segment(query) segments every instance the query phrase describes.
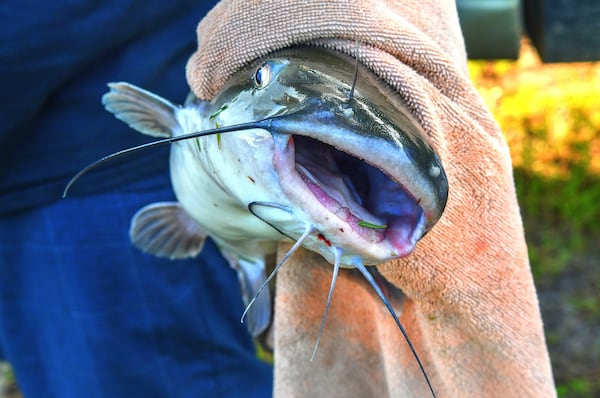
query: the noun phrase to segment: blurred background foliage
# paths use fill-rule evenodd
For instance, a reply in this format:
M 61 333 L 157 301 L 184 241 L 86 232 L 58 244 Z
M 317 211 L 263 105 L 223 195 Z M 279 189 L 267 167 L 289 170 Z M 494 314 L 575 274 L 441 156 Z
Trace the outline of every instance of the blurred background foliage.
M 524 222 L 532 269 L 538 289 L 543 318 L 558 391 L 560 397 L 600 397 L 600 63 L 542 64 L 529 43 L 524 41 L 519 59 L 515 61 L 469 61 L 469 69 L 473 81 L 501 127 L 508 142 L 513 160 L 515 181 Z

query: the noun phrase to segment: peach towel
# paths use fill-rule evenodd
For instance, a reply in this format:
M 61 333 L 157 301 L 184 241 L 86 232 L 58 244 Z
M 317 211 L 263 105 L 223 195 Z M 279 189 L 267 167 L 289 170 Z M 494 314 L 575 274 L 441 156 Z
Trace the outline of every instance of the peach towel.
M 439 397 L 551 397 L 556 395 L 514 187 L 510 155 L 501 132 L 470 82 L 466 65 L 466 56 L 454 1 L 433 0 L 259 1 L 222 0 L 198 25 L 198 49 L 188 62 L 187 79 L 198 98 L 211 99 L 233 73 L 250 61 L 277 49 L 306 43 L 335 49 L 358 57 L 361 62 L 394 87 L 430 137 L 445 166 L 450 186 L 449 201 L 441 221 L 419 244 L 411 256 L 378 266 L 381 273 L 409 297 L 396 307 Z M 314 362 L 308 362 L 321 320 L 331 276 L 331 266 L 315 254 L 299 250 L 278 274 L 275 308 L 275 397 L 352 397 L 429 397 L 429 392 L 416 363 L 390 316 L 366 283 L 344 271 L 340 275 L 320 347 Z

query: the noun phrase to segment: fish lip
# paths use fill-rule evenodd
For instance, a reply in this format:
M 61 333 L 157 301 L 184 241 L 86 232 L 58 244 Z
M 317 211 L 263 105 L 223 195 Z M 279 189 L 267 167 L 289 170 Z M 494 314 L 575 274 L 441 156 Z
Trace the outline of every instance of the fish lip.
M 426 232 L 426 227 L 424 211 L 421 211 L 408 235 L 398 236 L 398 231 L 388 225 L 384 228 L 371 228 L 359 225 L 360 219 L 349 208 L 344 206 L 329 195 L 320 187 L 312 182 L 310 177 L 300 170 L 296 161 L 296 147 L 294 143 L 294 136 L 302 136 L 294 134 L 283 134 L 271 132 L 275 143 L 275 148 L 273 161 L 274 169 L 278 176 L 282 189 L 291 201 L 299 206 L 309 217 L 319 233 L 317 238 L 328 246 L 343 247 L 359 247 L 360 256 L 366 265 L 375 265 L 392 258 L 403 257 L 412 253 L 417 242 Z M 324 141 L 316 140 L 325 145 L 330 145 Z M 356 157 L 354 154 L 344 151 L 348 155 Z M 410 193 L 404 187 L 398 184 L 404 191 Z M 374 214 L 372 219 L 378 219 Z M 320 219 L 324 221 L 314 221 Z M 422 209 L 417 202 L 418 207 Z
M 290 112 L 284 111 L 271 120 L 268 130 L 272 134 L 292 135 L 309 137 L 359 159 L 383 172 L 417 202 L 424 211 L 426 217 L 425 234 L 429 231 L 441 217 L 445 208 L 449 193 L 448 183 L 444 168 L 426 134 L 402 104 L 394 103 L 393 106 L 398 119 L 392 120 L 373 116 L 379 111 L 373 111 L 373 105 L 362 99 L 349 100 L 341 95 L 331 95 L 318 98 L 309 98 Z M 416 181 L 425 176 L 429 187 L 420 186 Z M 376 132 L 378 136 L 374 138 L 364 138 Z M 364 130 L 364 124 L 371 124 L 371 129 Z M 402 136 L 408 137 L 403 148 Z M 405 152 L 403 156 L 396 156 L 397 151 Z M 407 148 L 412 146 L 412 159 Z M 362 120 L 355 115 L 362 112 Z M 357 153 L 357 147 L 365 153 Z M 419 152 L 427 153 L 420 158 Z M 365 123 L 365 118 L 377 120 L 369 120 Z

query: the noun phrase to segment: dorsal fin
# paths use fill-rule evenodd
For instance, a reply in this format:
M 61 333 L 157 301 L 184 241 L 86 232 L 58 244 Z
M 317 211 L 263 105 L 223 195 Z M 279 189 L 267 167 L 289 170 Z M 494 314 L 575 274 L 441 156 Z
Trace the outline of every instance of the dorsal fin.
M 102 103 L 109 112 L 113 113 L 115 117 L 121 120 L 137 131 L 150 136 L 167 138 L 174 136 L 173 131 L 182 129 L 176 117 L 176 112 L 179 108 L 169 101 L 146 90 L 125 82 L 108 83 L 110 90 L 102 98 Z

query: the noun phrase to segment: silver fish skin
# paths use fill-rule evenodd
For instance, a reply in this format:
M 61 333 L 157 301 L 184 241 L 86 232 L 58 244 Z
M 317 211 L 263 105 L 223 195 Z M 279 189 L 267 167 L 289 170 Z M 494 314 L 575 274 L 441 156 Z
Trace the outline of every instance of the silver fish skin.
M 178 202 L 152 204 L 140 210 L 133 218 L 130 233 L 132 242 L 143 251 L 170 258 L 194 257 L 199 253 L 207 236 L 212 238 L 233 267 L 238 270 L 247 302 L 265 278 L 265 257 L 275 253 L 278 241 L 303 238 L 302 245 L 342 267 L 354 267 L 357 260 L 366 265 L 375 265 L 393 258 L 409 255 L 420 238 L 431 229 L 441 216 L 448 196 L 448 184 L 442 164 L 424 132 L 394 91 L 370 71 L 360 67 L 354 88 L 355 61 L 343 54 L 319 48 L 303 47 L 274 53 L 237 72 L 211 103 L 191 97 L 183 106 L 177 106 L 154 94 L 127 83 L 110 83 L 110 91 L 102 98 L 106 109 L 138 131 L 156 137 L 174 137 L 198 131 L 271 118 L 267 127 L 243 130 L 172 143 L 170 159 L 171 180 Z M 270 302 L 268 298 L 256 303 L 257 311 L 248 315 L 252 335 L 260 333 L 270 321 Z

